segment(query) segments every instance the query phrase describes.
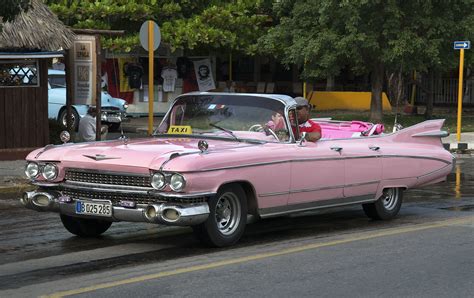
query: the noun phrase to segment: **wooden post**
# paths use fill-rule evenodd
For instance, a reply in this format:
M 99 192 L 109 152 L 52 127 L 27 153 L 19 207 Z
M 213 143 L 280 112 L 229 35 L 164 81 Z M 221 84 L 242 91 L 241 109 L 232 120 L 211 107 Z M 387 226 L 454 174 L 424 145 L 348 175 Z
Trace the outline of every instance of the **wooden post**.
M 101 51 L 100 37 L 99 35 L 95 35 L 96 51 L 96 108 L 97 112 L 96 123 L 96 141 L 100 141 L 101 139 L 101 88 L 101 56 L 102 58 Z
M 74 66 L 72 62 L 71 49 L 66 49 L 64 59 L 65 68 L 66 90 L 66 118 L 67 122 L 66 125 L 66 129 L 70 134 L 72 142 L 74 141 L 75 129 L 73 126 L 72 115 L 72 109 L 74 94 L 74 87 L 72 78 L 73 72 L 73 68 Z

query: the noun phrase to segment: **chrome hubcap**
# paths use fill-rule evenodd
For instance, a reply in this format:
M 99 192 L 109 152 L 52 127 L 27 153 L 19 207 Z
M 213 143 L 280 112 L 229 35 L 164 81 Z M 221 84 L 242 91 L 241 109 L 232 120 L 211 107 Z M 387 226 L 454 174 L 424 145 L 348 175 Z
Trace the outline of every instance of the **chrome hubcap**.
M 393 210 L 395 207 L 398 201 L 398 194 L 399 190 L 395 188 L 390 188 L 392 189 L 387 189 L 383 191 L 383 204 L 385 209 L 388 210 Z
M 67 113 L 65 113 L 62 120 L 62 123 L 64 127 L 67 127 Z M 71 115 L 72 124 L 74 127 L 75 120 L 75 116 L 73 112 Z
M 240 203 L 238 197 L 233 193 L 228 192 L 221 195 L 218 201 L 216 206 L 215 217 L 217 225 L 219 232 L 225 235 L 229 235 L 235 232 L 235 231 L 239 225 L 241 213 Z

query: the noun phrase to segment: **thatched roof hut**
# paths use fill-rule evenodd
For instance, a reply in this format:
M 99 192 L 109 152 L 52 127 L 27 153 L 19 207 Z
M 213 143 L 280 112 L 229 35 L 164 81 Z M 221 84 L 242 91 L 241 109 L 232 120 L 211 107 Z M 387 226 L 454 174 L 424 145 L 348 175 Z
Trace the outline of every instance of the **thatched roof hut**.
M 13 22 L 7 22 L 3 23 L 3 29 L 0 33 L 0 51 L 56 51 L 61 48 L 66 49 L 71 47 L 75 34 L 61 22 L 41 0 L 31 0 L 31 8 L 25 12 L 20 13 Z

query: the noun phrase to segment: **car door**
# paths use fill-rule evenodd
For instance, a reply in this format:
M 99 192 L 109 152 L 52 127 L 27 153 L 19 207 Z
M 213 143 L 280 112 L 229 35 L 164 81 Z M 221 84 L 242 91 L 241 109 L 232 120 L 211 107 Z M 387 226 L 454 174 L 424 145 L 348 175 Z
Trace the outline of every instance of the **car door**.
M 346 140 L 343 144 L 341 151 L 341 154 L 345 160 L 345 168 L 346 166 L 345 176 L 344 197 L 360 197 L 368 195 L 374 195 L 376 192 L 380 181 L 382 177 L 382 162 L 381 153 L 383 149 L 378 142 L 379 138 L 376 137 L 372 138 L 357 138 Z
M 324 203 L 324 201 L 340 198 L 343 198 L 343 194 L 345 171 L 344 160 L 338 148 L 337 142 L 326 140 L 315 142 L 305 142 L 302 147 L 294 143 L 294 158 L 291 164 L 291 178 L 289 200 L 289 205 L 293 205 L 296 210 L 300 205 L 301 209 L 310 208 Z

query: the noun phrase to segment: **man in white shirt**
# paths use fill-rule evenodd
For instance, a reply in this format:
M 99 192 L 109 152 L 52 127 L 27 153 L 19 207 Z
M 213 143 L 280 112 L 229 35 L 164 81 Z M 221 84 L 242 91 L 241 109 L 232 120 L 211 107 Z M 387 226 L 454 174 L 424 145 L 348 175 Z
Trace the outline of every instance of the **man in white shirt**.
M 78 134 L 79 141 L 84 142 L 91 142 L 96 140 L 96 120 L 97 112 L 96 108 L 91 106 L 88 110 L 86 115 L 80 119 Z M 107 126 L 101 126 L 101 138 L 104 139 L 106 135 L 107 131 Z

